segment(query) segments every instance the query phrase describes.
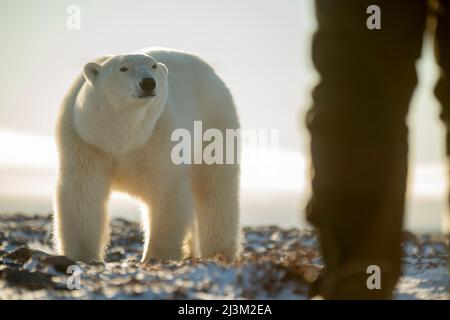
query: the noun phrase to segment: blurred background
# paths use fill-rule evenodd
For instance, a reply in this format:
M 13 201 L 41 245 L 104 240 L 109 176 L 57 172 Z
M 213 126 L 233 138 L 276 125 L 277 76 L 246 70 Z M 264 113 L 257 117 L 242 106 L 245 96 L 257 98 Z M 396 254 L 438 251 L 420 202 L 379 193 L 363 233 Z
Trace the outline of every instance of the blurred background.
M 244 146 L 242 169 L 242 224 L 247 225 L 275 224 L 285 227 L 305 227 L 306 223 L 302 212 L 307 196 L 308 183 L 306 171 L 309 138 L 303 123 L 304 115 L 311 102 L 309 93 L 318 79 L 310 60 L 310 40 L 315 28 L 313 0 L 265 0 L 217 1 L 200 0 L 182 1 L 176 0 L 152 1 L 82 0 L 63 1 L 41 0 L 7 0 L 0 3 L 0 38 L 3 44 L 0 55 L 0 212 L 47 213 L 51 211 L 57 159 L 53 136 L 55 120 L 59 104 L 68 88 L 85 63 L 98 56 L 135 51 L 150 46 L 164 46 L 196 53 L 212 65 L 230 88 L 234 96 L 243 128 L 279 130 L 278 165 L 269 170 L 263 165 L 256 165 L 250 161 L 251 146 Z M 409 118 L 411 147 L 407 213 L 407 228 L 420 232 L 440 232 L 446 208 L 447 172 L 445 168 L 443 127 L 438 120 L 439 105 L 431 93 L 438 74 L 432 52 L 432 39 L 426 38 L 422 57 L 417 65 L 420 81 L 412 102 Z M 131 219 L 139 219 L 138 203 L 124 194 L 114 194 L 111 203 L 111 214 Z M 77 5 L 81 13 L 80 29 L 71 30 L 67 26 L 67 7 Z

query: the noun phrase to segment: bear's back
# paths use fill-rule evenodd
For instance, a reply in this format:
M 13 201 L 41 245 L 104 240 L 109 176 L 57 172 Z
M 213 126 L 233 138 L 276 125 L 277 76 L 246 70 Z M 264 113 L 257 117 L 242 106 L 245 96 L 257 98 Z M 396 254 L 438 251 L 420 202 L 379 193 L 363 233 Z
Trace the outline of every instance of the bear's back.
M 213 67 L 196 55 L 188 52 L 159 47 L 151 47 L 138 51 L 144 53 L 165 64 L 169 71 L 168 79 L 169 83 L 169 104 L 171 99 L 177 113 L 185 113 L 185 119 L 190 119 L 190 123 L 194 119 L 204 119 L 206 127 L 213 127 L 220 128 L 224 127 L 235 128 L 239 127 L 239 124 L 232 96 L 224 81 L 218 76 Z M 171 93 L 177 93 L 175 98 Z M 189 106 L 192 102 L 196 106 Z M 221 118 L 223 121 L 216 121 Z M 184 127 L 180 123 L 179 127 Z

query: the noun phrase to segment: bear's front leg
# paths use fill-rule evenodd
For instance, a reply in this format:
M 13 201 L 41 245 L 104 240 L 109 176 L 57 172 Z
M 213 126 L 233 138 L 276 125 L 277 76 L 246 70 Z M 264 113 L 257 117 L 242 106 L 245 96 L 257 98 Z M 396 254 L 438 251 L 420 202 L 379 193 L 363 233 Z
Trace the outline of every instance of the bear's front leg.
M 188 183 L 184 182 L 177 185 L 173 185 L 165 190 L 161 190 L 152 194 L 151 198 L 145 199 L 150 209 L 148 215 L 144 218 L 145 224 L 145 237 L 144 250 L 142 262 L 147 262 L 151 259 L 170 260 L 181 260 L 183 254 L 182 250 L 183 242 L 192 223 L 192 190 Z
M 86 161 L 82 163 L 71 163 L 70 165 L 62 164 L 60 174 L 58 181 L 55 202 L 54 232 L 57 249 L 59 254 L 65 255 L 75 260 L 87 262 L 93 259 L 98 260 L 102 260 L 109 236 L 108 231 L 107 202 L 109 196 L 110 190 L 109 178 L 104 169 L 100 164 L 92 163 Z

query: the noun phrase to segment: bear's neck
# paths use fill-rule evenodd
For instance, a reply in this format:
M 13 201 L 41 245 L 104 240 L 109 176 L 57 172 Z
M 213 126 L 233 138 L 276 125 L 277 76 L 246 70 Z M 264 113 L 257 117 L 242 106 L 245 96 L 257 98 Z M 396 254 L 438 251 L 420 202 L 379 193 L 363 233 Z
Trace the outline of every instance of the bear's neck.
M 81 91 L 76 100 L 74 108 L 74 114 L 75 126 L 78 133 L 84 141 L 99 148 L 101 150 L 109 154 L 115 155 L 124 154 L 134 150 L 142 146 L 149 140 L 158 119 L 164 108 L 155 108 L 152 106 L 142 106 L 126 108 L 120 110 L 116 110 L 108 104 L 106 99 L 87 92 L 84 95 Z

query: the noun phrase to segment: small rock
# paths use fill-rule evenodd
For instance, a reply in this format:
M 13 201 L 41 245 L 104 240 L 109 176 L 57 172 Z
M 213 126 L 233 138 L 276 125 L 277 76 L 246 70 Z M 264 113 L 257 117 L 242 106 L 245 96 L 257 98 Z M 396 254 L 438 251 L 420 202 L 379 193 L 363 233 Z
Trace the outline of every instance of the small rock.
M 53 288 L 54 285 L 50 278 L 45 274 L 40 272 L 31 272 L 24 270 L 17 270 L 7 269 L 2 271 L 1 276 L 6 281 L 7 285 L 14 287 L 22 287 L 31 290 L 38 290 L 46 288 Z
M 31 257 L 33 252 L 32 251 L 32 250 L 26 247 L 22 247 L 10 253 L 5 256 L 5 259 L 8 259 L 20 264 L 23 264 L 28 261 Z
M 68 267 L 72 265 L 76 265 L 76 262 L 65 256 L 48 256 L 50 257 L 46 257 L 43 261 L 44 264 L 52 266 L 57 271 L 64 273 L 67 271 Z
M 273 233 L 270 238 L 272 242 L 273 241 L 280 241 L 282 238 L 281 232 L 276 231 L 278 232 Z
M 402 241 L 403 243 L 407 243 L 409 242 L 416 246 L 420 246 L 420 241 L 419 239 L 416 235 L 411 232 L 404 230 L 402 236 Z
M 304 274 L 303 275 L 305 280 L 310 283 L 314 282 L 318 277 L 320 273 L 320 270 L 316 268 L 307 268 L 304 272 Z
M 110 251 L 107 255 L 106 260 L 109 261 L 119 261 L 125 257 L 125 252 L 122 248 L 118 248 Z

